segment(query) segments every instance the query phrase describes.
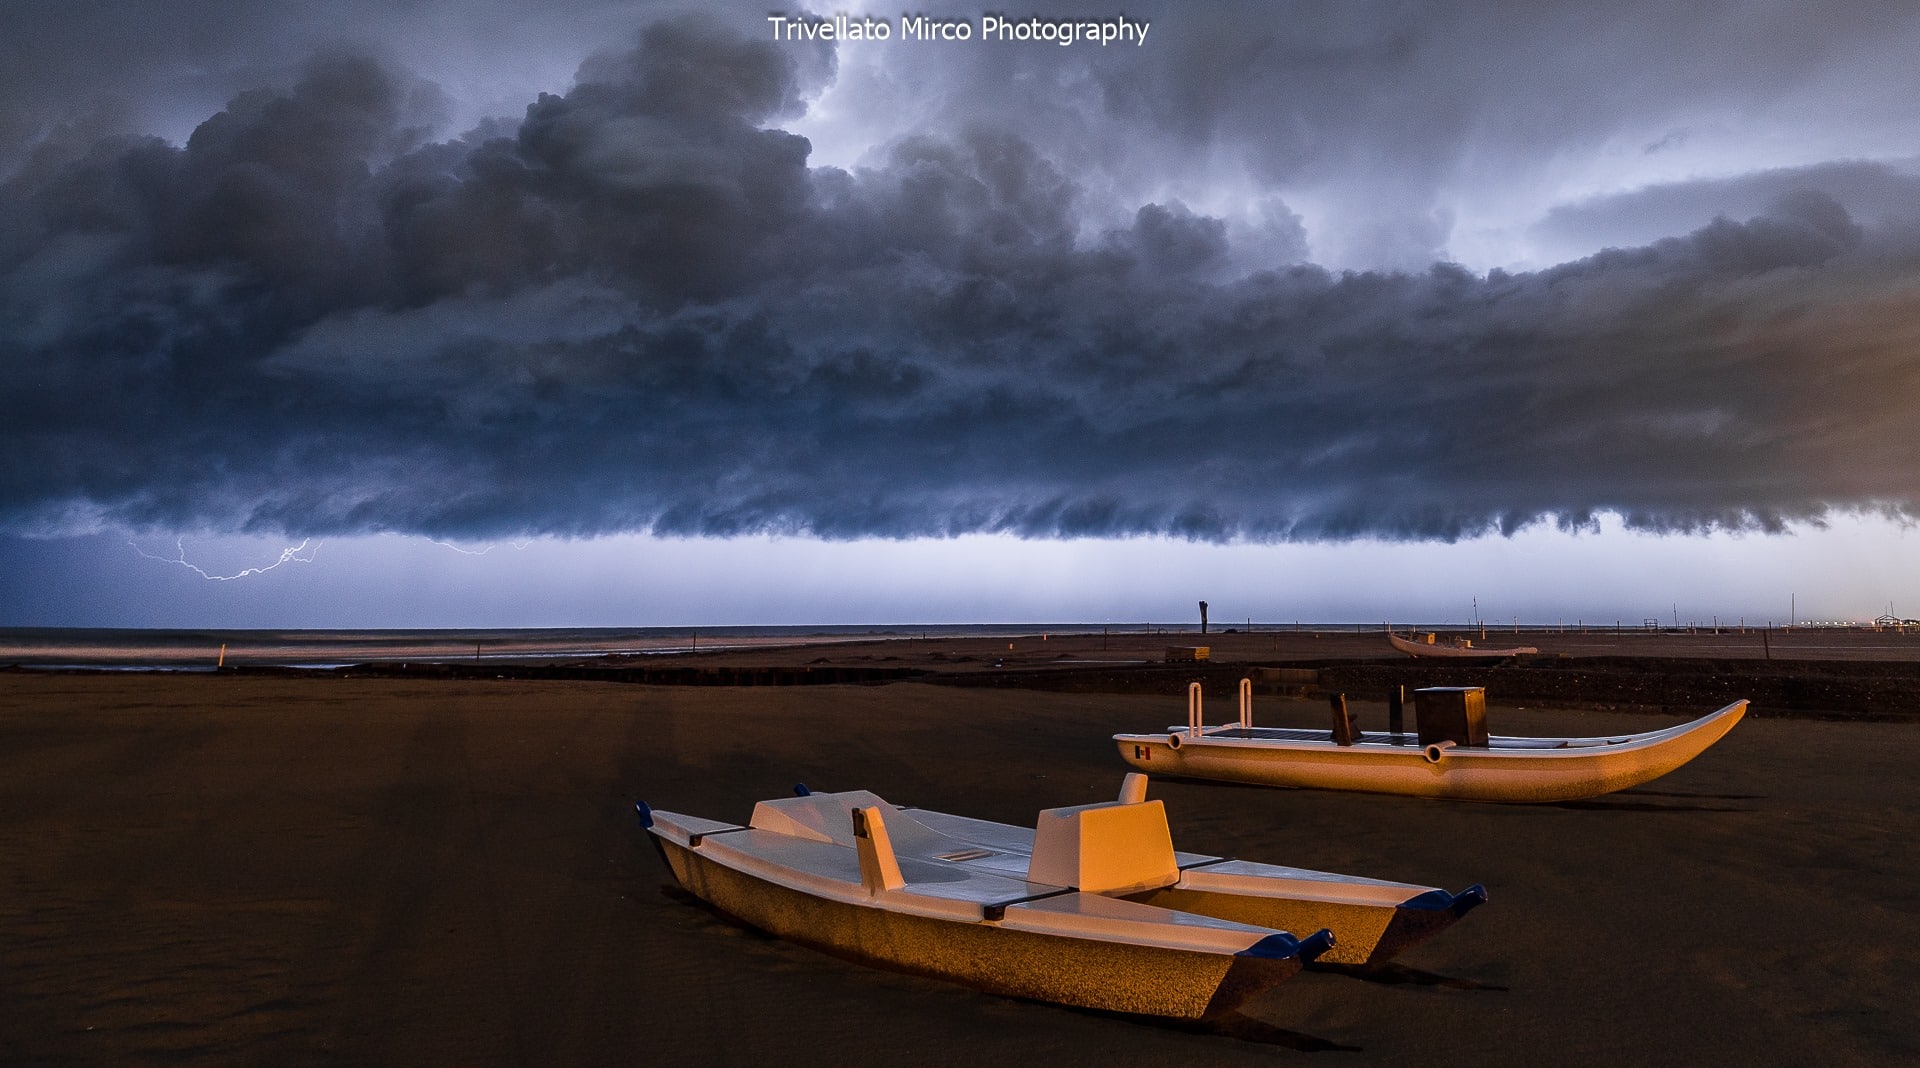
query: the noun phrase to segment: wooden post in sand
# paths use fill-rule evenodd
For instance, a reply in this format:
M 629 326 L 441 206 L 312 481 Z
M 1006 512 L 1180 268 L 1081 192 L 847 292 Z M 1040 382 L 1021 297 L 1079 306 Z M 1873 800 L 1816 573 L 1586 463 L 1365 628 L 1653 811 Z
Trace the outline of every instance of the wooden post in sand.
M 224 642 L 221 646 L 216 666 L 217 670 L 224 668 L 224 658 L 227 646 Z

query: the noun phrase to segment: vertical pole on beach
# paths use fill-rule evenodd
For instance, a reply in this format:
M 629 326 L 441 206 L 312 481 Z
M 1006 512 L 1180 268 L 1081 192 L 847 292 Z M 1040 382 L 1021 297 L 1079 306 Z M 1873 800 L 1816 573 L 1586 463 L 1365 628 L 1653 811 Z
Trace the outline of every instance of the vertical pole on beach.
M 1197 736 L 1201 733 L 1203 713 L 1202 704 L 1202 687 L 1200 682 L 1196 681 L 1189 684 L 1189 737 Z
M 224 668 L 224 658 L 227 646 L 222 642 L 217 662 L 217 669 Z
M 1200 614 L 1200 633 L 1205 636 L 1208 631 L 1208 602 L 1202 600 L 1198 602 Z
M 1389 692 L 1388 701 L 1389 733 L 1396 735 L 1404 734 L 1404 715 L 1405 685 L 1395 685 Z

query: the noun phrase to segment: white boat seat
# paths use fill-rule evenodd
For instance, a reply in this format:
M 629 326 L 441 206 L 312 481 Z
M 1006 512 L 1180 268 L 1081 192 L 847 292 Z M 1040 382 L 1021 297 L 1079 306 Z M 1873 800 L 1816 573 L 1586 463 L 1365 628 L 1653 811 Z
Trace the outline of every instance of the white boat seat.
M 1163 804 L 1155 800 L 1135 803 L 1111 802 L 1043 810 L 1039 815 L 1028 876 L 1030 881 L 1065 886 L 1092 893 L 1131 892 L 1170 885 L 1180 878 Z

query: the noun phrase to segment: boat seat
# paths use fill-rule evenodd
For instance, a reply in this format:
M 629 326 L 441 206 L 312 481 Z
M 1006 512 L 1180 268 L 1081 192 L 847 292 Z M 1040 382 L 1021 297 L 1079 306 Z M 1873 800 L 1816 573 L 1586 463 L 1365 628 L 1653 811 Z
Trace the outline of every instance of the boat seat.
M 1032 882 L 1062 886 L 1094 893 L 1130 892 L 1168 886 L 1181 878 L 1162 801 L 1155 800 L 1133 803 L 1111 802 L 1043 810 L 1039 815 L 1027 879 Z

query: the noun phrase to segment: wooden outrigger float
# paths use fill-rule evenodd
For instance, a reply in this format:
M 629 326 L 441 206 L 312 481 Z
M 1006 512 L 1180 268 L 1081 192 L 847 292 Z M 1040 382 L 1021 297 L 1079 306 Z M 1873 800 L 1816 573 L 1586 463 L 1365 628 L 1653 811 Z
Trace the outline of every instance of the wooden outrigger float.
M 1430 634 L 1426 643 L 1409 640 L 1388 631 L 1387 636 L 1393 648 L 1413 656 L 1423 658 L 1476 658 L 1489 659 L 1538 654 L 1538 648 L 1531 646 L 1497 648 L 1473 647 L 1469 638 L 1456 638 L 1447 644 L 1439 644 L 1433 641 L 1434 636 Z
M 710 904 L 764 931 L 834 954 L 972 985 L 991 992 L 1105 1010 L 1181 1018 L 1209 1018 L 1284 980 L 1315 958 L 1378 960 L 1440 930 L 1486 898 L 1479 886 L 1456 895 L 1437 889 L 1174 852 L 1162 802 L 1145 800 L 1146 776 L 1130 773 L 1116 802 L 1044 810 L 1033 829 L 890 805 L 870 792 L 812 793 L 759 803 L 745 827 L 638 807 L 642 823 L 680 884 Z M 1329 950 L 1351 938 L 1356 947 L 1336 957 Z
M 1749 702 L 1738 700 L 1709 715 L 1661 731 L 1601 737 L 1538 738 L 1488 735 L 1484 724 L 1484 691 L 1477 687 L 1438 687 L 1416 691 L 1419 733 L 1355 731 L 1338 702 L 1333 730 L 1254 727 L 1251 720 L 1251 681 L 1240 681 L 1240 722 L 1213 727 L 1203 725 L 1199 684 L 1189 687 L 1189 725 L 1154 734 L 1114 734 L 1122 759 L 1155 774 L 1278 786 L 1345 790 L 1476 801 L 1549 802 L 1584 799 L 1646 783 L 1685 764 L 1724 736 L 1743 716 Z

